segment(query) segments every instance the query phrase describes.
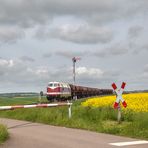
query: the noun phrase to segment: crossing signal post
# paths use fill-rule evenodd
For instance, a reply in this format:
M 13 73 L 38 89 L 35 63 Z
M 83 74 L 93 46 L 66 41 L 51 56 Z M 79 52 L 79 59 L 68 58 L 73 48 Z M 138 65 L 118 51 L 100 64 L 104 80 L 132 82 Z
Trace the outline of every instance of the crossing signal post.
M 113 88 L 116 94 L 116 100 L 114 104 L 114 109 L 118 109 L 118 117 L 117 115 L 118 123 L 122 122 L 121 121 L 121 109 L 120 102 L 122 102 L 122 105 L 126 108 L 127 107 L 127 103 L 125 101 L 122 97 L 122 94 L 124 90 L 126 83 L 124 82 L 123 81 L 120 89 L 118 89 L 115 83 L 112 84 L 112 88 Z

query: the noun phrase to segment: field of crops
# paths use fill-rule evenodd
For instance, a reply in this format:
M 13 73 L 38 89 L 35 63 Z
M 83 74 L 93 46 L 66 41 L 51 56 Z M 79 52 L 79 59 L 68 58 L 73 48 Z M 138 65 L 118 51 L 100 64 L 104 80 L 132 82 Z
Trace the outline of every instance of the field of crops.
M 128 111 L 130 110 L 136 112 L 148 112 L 148 93 L 137 93 L 133 94 L 124 94 L 123 97 L 127 103 L 127 108 L 124 108 L 124 111 Z M 103 96 L 105 97 L 101 97 L 91 98 L 82 103 L 82 106 L 99 107 L 113 107 L 113 105 L 115 101 L 116 97 L 114 96 Z

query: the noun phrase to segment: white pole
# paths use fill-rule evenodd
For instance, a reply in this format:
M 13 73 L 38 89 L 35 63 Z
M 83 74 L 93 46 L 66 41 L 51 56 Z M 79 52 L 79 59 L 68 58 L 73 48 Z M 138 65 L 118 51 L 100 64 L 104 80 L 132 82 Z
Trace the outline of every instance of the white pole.
M 72 114 L 71 113 L 71 105 L 73 104 L 68 102 L 70 101 L 67 101 L 68 106 L 69 104 L 68 111 L 68 116 L 70 120 Z
M 118 113 L 117 118 L 119 125 L 121 122 L 121 112 L 120 101 L 118 107 Z
M 68 110 L 69 120 L 71 117 L 71 105 L 70 104 Z

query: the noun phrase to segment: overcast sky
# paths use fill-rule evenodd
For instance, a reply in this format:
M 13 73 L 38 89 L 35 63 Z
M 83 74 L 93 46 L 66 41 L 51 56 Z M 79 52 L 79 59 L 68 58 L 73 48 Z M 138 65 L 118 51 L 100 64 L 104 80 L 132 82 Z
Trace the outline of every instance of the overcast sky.
M 81 85 L 102 88 L 111 88 L 111 83 L 116 82 L 120 88 L 120 86 L 123 80 L 127 83 L 126 90 L 148 89 L 148 7 L 148 0 L 0 0 L 0 93 L 5 92 L 10 92 L 31 91 L 38 92 L 41 90 L 46 91 L 46 86 L 49 81 L 59 81 L 73 83 L 72 72 L 72 56 L 81 57 L 81 60 L 76 62 L 76 84 Z

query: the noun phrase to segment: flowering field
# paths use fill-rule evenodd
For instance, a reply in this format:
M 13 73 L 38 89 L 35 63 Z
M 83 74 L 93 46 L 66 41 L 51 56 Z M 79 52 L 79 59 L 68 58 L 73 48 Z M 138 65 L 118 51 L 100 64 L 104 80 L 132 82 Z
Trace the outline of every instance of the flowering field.
M 148 112 L 148 93 L 134 93 L 132 94 L 123 94 L 123 97 L 127 103 L 127 108 L 123 110 L 127 111 L 125 110 L 131 110 L 135 112 Z M 115 101 L 116 97 L 114 96 L 105 96 L 103 97 L 97 97 L 91 98 L 82 103 L 82 106 L 99 107 L 113 107 L 113 105 Z M 124 108 L 123 106 L 122 108 Z

